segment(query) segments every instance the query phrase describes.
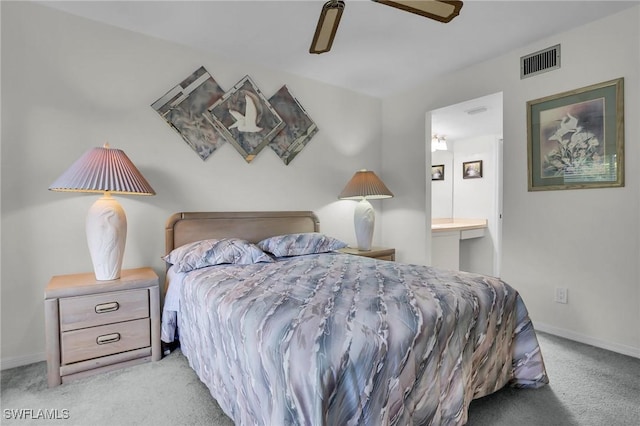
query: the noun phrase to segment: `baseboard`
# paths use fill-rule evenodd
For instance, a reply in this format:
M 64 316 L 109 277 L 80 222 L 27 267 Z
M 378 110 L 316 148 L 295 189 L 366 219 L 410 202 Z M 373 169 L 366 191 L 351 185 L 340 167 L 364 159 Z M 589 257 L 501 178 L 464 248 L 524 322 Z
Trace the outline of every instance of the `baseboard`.
M 0 370 L 4 370 L 22 366 L 46 360 L 46 354 L 47 353 L 43 352 L 30 355 L 17 357 L 12 357 L 4 358 L 0 359 Z
M 640 358 L 640 348 L 636 348 L 629 346 L 610 342 L 588 336 L 578 333 L 539 322 L 535 322 L 534 325 L 535 329 L 544 332 L 571 340 L 608 350 L 625 355 L 637 358 Z

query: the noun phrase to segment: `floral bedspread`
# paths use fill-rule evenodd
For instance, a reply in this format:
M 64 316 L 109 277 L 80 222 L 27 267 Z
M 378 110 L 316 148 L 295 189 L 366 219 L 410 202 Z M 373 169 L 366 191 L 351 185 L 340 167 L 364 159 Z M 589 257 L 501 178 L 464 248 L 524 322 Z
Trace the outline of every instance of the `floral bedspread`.
M 524 303 L 516 291 L 498 278 L 334 253 L 281 258 L 278 262 L 249 265 L 222 265 L 200 269 L 185 274 L 180 293 L 178 320 L 181 347 L 191 366 L 227 415 L 240 425 L 465 425 L 470 401 L 491 393 L 508 384 L 519 387 L 540 387 L 548 381 L 540 349 Z

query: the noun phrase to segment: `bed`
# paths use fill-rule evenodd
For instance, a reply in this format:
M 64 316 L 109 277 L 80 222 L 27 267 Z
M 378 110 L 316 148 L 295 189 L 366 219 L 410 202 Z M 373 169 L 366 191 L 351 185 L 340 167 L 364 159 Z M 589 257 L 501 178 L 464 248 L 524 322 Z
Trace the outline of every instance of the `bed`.
M 506 385 L 535 389 L 548 383 L 542 355 L 524 302 L 516 290 L 498 278 L 344 254 L 336 251 L 342 242 L 320 232 L 318 218 L 311 212 L 176 213 L 166 222 L 167 284 L 162 323 L 162 340 L 167 343 L 179 339 L 181 351 L 222 409 L 237 425 L 465 425 L 471 400 L 493 393 Z

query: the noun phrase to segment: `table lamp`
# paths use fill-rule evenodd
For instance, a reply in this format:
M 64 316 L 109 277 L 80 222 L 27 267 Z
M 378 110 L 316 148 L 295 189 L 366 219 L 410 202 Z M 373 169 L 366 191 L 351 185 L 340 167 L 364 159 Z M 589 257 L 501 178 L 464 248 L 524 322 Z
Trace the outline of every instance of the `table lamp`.
M 338 197 L 340 199 L 346 199 L 361 200 L 355 208 L 354 217 L 354 221 L 357 243 L 359 250 L 367 251 L 371 249 L 375 219 L 375 211 L 367 199 L 380 199 L 393 197 L 392 193 L 373 171 L 363 169 L 356 172 Z
M 90 149 L 81 157 L 50 186 L 48 190 L 57 191 L 103 193 L 103 196 L 96 201 L 89 210 L 86 221 L 87 240 L 96 278 L 101 281 L 118 279 L 120 275 L 126 239 L 127 225 L 126 218 L 123 208 L 110 194 L 155 195 L 155 191 L 149 184 L 122 150 L 110 148 L 107 143 L 103 147 Z

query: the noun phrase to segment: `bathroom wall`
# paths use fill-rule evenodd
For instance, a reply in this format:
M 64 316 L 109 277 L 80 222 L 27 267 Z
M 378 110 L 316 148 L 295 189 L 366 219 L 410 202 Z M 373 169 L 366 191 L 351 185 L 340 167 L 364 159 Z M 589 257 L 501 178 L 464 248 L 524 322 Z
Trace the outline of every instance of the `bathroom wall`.
M 496 135 L 485 135 L 449 142 L 448 151 L 436 151 L 432 153 L 432 165 L 445 164 L 445 181 L 431 181 L 432 201 L 432 218 L 485 219 L 489 222 L 485 237 L 460 240 L 459 263 L 460 270 L 498 276 L 500 223 L 498 218 L 500 214 L 499 201 L 499 175 L 500 165 L 498 159 L 498 154 L 500 147 L 500 137 Z M 463 179 L 463 162 L 482 160 L 482 178 Z M 438 245 L 438 241 L 432 243 Z
M 453 150 L 439 151 L 432 152 L 432 165 L 444 165 L 444 171 L 445 173 L 444 180 L 426 182 L 431 184 L 431 191 L 432 201 L 431 205 L 432 213 L 432 218 L 449 218 L 453 217 L 453 176 L 454 172 L 453 167 Z
M 487 219 L 488 227 L 484 237 L 465 240 L 460 241 L 460 270 L 491 275 L 499 275 L 499 271 L 494 271 L 499 243 L 498 238 L 499 234 L 498 185 L 499 165 L 497 161 L 497 157 L 499 146 L 499 137 L 495 135 L 486 135 L 464 140 L 456 141 L 454 145 L 453 164 L 453 218 L 472 218 Z M 482 160 L 482 178 L 462 179 L 463 162 Z

